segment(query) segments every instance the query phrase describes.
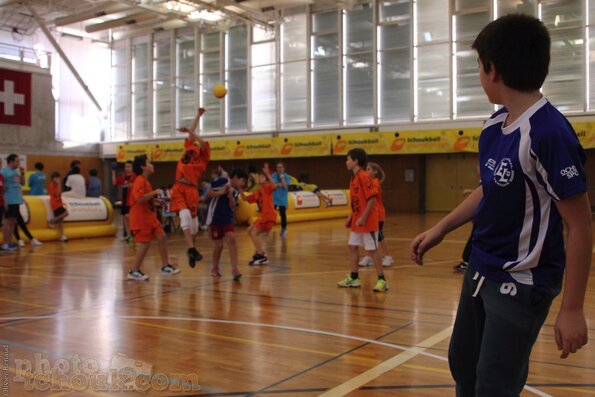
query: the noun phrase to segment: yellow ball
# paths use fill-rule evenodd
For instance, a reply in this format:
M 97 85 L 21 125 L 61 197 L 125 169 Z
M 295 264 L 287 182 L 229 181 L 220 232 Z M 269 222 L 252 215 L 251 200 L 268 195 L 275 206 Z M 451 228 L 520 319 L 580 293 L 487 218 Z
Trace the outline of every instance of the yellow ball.
M 227 90 L 225 86 L 221 84 L 218 84 L 213 87 L 213 95 L 216 97 L 221 99 L 222 98 L 227 94 Z

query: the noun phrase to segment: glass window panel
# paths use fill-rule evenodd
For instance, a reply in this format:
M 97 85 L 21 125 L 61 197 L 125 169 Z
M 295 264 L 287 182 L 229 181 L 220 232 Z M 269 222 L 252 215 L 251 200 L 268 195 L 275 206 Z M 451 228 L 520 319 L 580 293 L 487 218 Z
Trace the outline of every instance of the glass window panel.
M 217 50 L 217 52 L 211 52 L 203 53 L 203 71 L 207 72 L 210 71 L 218 71 L 220 67 L 220 54 Z
M 209 32 L 211 33 L 206 33 L 202 35 L 202 50 L 204 51 L 213 50 L 211 49 L 218 50 L 220 47 L 220 36 L 219 32 Z
M 339 115 L 339 98 L 338 94 L 339 86 L 338 63 L 338 58 L 327 58 L 313 61 L 312 86 L 312 96 L 313 124 L 316 126 L 333 126 L 338 125 Z
M 473 41 L 479 33 L 491 20 L 490 11 L 468 14 L 456 16 L 456 39 L 458 42 L 463 41 Z
M 276 71 L 276 65 L 253 68 L 252 71 L 252 131 L 271 131 L 276 129 L 276 91 L 275 87 Z
M 374 121 L 373 116 L 373 65 L 372 54 L 365 54 L 351 55 L 346 57 L 346 71 L 345 114 L 345 120 L 346 124 L 373 124 Z
M 485 0 L 456 0 L 455 3 L 455 7 L 456 11 L 464 10 L 466 9 L 484 7 L 488 7 L 490 2 Z
M 541 8 L 542 12 L 542 20 L 547 27 L 551 29 L 556 28 L 560 28 L 581 26 L 583 22 L 583 11 L 582 0 L 550 0 L 546 2 L 542 2 Z
M 457 90 L 456 94 L 457 108 L 457 116 L 488 116 L 492 113 L 493 109 L 486 97 L 479 80 L 479 75 L 476 52 L 470 48 L 470 43 L 462 43 L 457 46 L 456 60 L 457 62 Z
M 305 128 L 307 120 L 307 65 L 304 60 L 299 62 L 287 63 L 282 65 L 282 99 L 283 103 L 282 112 L 282 128 Z
M 172 73 L 171 72 L 171 66 L 170 55 L 169 53 L 165 56 L 161 56 L 156 59 L 155 66 L 155 78 L 159 80 L 165 80 L 170 78 Z M 157 41 L 155 44 L 157 48 L 157 52 L 160 52 L 159 48 L 165 47 L 169 50 L 170 45 L 162 46 L 163 43 Z
M 410 0 L 396 0 L 392 1 L 380 1 L 379 15 L 381 23 L 394 22 L 399 22 L 404 19 L 409 19 L 410 7 Z
M 417 0 L 417 20 L 418 18 L 417 39 L 419 44 L 440 41 L 445 41 L 449 39 L 449 23 L 450 25 L 448 1 L 422 0 Z
M 319 13 L 313 15 L 313 24 L 312 28 L 314 33 L 329 30 L 337 30 L 338 26 L 338 20 L 336 11 L 331 11 L 333 12 Z
M 313 45 L 312 47 L 313 57 L 325 57 L 334 56 L 338 55 L 339 50 L 338 37 L 338 33 L 329 34 L 314 36 Z
M 147 83 L 134 83 L 132 86 L 132 95 L 133 117 L 133 128 L 132 135 L 133 139 L 148 138 L 149 136 L 148 113 L 148 90 Z
M 517 0 L 498 0 L 497 7 L 498 5 L 498 15 L 501 16 L 506 15 L 510 13 L 521 13 L 529 15 L 535 16 L 536 10 L 536 0 L 525 0 L 521 1 Z
M 410 27 L 409 20 L 407 19 L 397 24 L 385 25 L 381 25 L 380 30 L 379 40 L 378 47 L 383 49 L 405 47 L 410 45 Z
M 584 76 L 583 68 L 584 56 L 583 33 L 581 28 L 574 29 L 550 30 L 551 42 L 551 60 L 548 76 L 543 87 L 543 92 L 553 104 L 562 111 L 575 110 L 583 110 Z
M 173 131 L 170 120 L 171 114 L 171 93 L 169 84 L 162 84 L 162 82 L 156 81 L 155 100 L 155 128 L 157 135 L 164 136 L 171 135 Z
M 231 132 L 247 132 L 247 72 L 245 68 L 240 70 L 232 70 L 228 72 L 228 83 L 227 108 L 228 130 Z
M 267 65 L 275 63 L 276 54 L 275 42 L 268 42 L 260 44 L 256 44 L 252 46 L 252 55 L 251 53 L 252 61 L 252 66 L 256 66 Z
M 220 123 L 220 116 L 222 100 L 218 99 L 212 94 L 212 90 L 215 84 L 221 83 L 220 73 L 216 72 L 217 73 L 206 73 L 201 76 L 201 85 L 202 89 L 201 96 L 201 105 L 208 111 L 201 118 L 202 131 L 206 133 L 221 132 Z
M 144 80 L 148 79 L 149 54 L 147 42 L 133 45 L 132 50 L 133 61 L 134 69 L 133 71 L 134 81 Z
M 176 127 L 187 125 L 191 125 L 195 114 L 197 105 L 195 102 L 195 60 L 196 56 L 195 51 L 195 41 L 194 28 L 187 31 L 179 32 L 176 39 L 177 45 L 177 54 L 176 103 L 177 108 L 176 115 Z
M 231 28 L 228 33 L 228 38 L 227 42 L 228 48 L 227 52 L 228 56 L 227 62 L 229 68 L 243 67 L 247 66 L 247 29 L 245 25 L 242 25 Z
M 282 51 L 283 57 L 282 62 L 305 59 L 307 56 L 307 23 L 306 14 L 304 13 L 284 17 L 281 27 L 282 33 Z
M 439 44 L 418 48 L 418 119 L 446 118 L 450 118 L 449 63 L 449 44 Z
M 274 40 L 275 38 L 275 30 L 272 28 L 266 29 L 260 26 L 254 26 L 253 31 L 253 36 L 252 38 L 253 42 L 258 42 Z
M 345 28 L 346 36 L 346 44 L 347 48 L 343 49 L 345 53 L 364 52 L 372 50 L 373 46 L 372 40 L 373 36 L 373 28 L 374 30 L 372 7 L 366 3 L 365 5 L 358 6 L 351 10 L 346 12 L 346 24 Z
M 112 140 L 121 141 L 128 139 L 128 123 L 130 115 L 128 101 L 128 97 L 129 85 L 124 85 L 122 86 L 117 86 L 113 87 L 113 95 L 112 112 L 113 117 L 112 124 Z
M 406 120 L 410 120 L 410 103 L 411 81 L 410 58 L 410 48 L 381 52 L 379 55 L 379 61 L 380 65 L 379 70 L 380 88 L 379 97 L 379 115 L 381 123 L 389 121 Z

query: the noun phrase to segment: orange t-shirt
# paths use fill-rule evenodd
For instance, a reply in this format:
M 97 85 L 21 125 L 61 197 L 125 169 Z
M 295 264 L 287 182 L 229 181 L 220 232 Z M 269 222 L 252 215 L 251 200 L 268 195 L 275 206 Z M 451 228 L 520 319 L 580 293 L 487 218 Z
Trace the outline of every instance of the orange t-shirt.
M 271 183 L 266 183 L 261 185 L 260 189 L 253 194 L 247 198 L 249 203 L 259 202 L 258 203 L 261 213 L 258 220 L 265 221 L 275 221 L 277 215 L 274 207 L 273 198 L 273 192 L 275 188 Z
M 62 192 L 61 185 L 59 182 L 52 181 L 49 186 L 48 192 L 50 196 L 50 204 L 52 211 L 54 211 L 64 206 L 63 203 L 61 195 Z
M 386 219 L 386 211 L 383 203 L 382 194 L 382 189 L 380 181 L 378 178 L 373 178 L 373 182 L 376 187 L 378 192 L 376 205 L 378 216 L 378 221 L 383 223 Z
M 138 199 L 151 192 L 154 190 L 146 177 L 140 175 L 136 177 L 132 187 L 131 198 L 130 221 L 130 230 L 152 229 L 160 226 L 153 204 L 151 200 L 144 202 L 138 202 Z
M 184 144 L 185 150 L 180 160 L 178 161 L 176 169 L 176 181 L 183 177 L 191 183 L 192 185 L 197 186 L 200 178 L 204 172 L 210 159 L 210 146 L 208 142 L 205 142 L 203 147 L 198 146 L 194 140 L 189 139 L 185 139 Z
M 350 184 L 350 189 L 352 216 L 351 228 L 353 232 L 367 232 L 378 231 L 378 215 L 376 206 L 373 207 L 366 220 L 366 223 L 362 226 L 357 226 L 357 221 L 361 216 L 365 210 L 369 199 L 378 195 L 378 188 L 373 182 L 372 178 L 361 168 L 351 179 Z

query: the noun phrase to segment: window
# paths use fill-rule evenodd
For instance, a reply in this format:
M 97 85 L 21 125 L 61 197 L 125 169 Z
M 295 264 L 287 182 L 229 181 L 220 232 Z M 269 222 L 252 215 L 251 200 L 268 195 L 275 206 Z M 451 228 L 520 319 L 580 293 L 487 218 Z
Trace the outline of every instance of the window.
M 132 139 L 152 138 L 152 133 L 149 121 L 149 67 L 150 69 L 149 46 L 146 36 L 133 39 L 132 50 L 132 85 L 131 89 L 132 101 Z
M 129 113 L 129 91 L 130 84 L 129 80 L 130 56 L 128 47 L 126 41 L 115 44 L 111 52 L 112 68 L 111 118 L 111 141 L 124 141 L 128 139 Z
M 245 133 L 248 129 L 247 119 L 248 113 L 248 47 L 247 28 L 244 24 L 240 26 L 232 27 L 226 35 L 226 75 L 228 94 L 226 97 L 227 110 L 226 121 L 226 129 L 230 132 L 238 132 Z
M 339 22 L 337 11 L 332 11 L 312 15 L 312 23 L 313 29 L 311 41 L 312 64 L 311 68 L 312 116 L 312 125 L 316 127 L 338 125 L 339 115 Z
M 194 29 L 189 29 L 177 33 L 176 44 L 176 127 L 189 126 L 192 124 L 196 111 L 196 107 L 195 66 L 195 59 L 197 58 L 195 50 L 195 36 Z
M 252 68 L 251 73 L 252 103 L 251 131 L 269 131 L 276 130 L 276 51 L 275 30 L 265 30 L 259 26 L 253 26 L 253 41 L 251 51 L 251 62 Z
M 154 64 L 153 69 L 154 73 L 153 80 L 154 101 L 153 110 L 154 130 L 157 136 L 168 136 L 172 134 L 172 83 L 171 76 L 173 76 L 171 58 L 172 54 L 171 47 L 171 36 L 172 32 L 163 32 L 165 33 L 156 34 L 154 38 L 153 51 L 153 59 Z
M 209 134 L 214 133 L 221 133 L 221 117 L 223 101 L 213 96 L 212 90 L 215 85 L 223 83 L 221 54 L 220 48 L 221 40 L 221 34 L 218 32 L 211 32 L 202 34 L 201 39 L 200 70 L 200 105 L 206 109 L 205 115 L 201 117 L 200 126 L 201 132 Z M 195 117 L 196 109 L 193 109 L 192 115 L 192 119 Z

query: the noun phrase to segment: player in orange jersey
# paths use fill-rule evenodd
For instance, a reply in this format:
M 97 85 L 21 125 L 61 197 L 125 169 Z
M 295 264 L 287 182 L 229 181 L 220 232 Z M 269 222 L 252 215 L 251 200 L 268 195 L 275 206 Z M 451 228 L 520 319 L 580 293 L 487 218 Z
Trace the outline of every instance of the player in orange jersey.
M 275 189 L 275 185 L 269 173 L 264 168 L 259 174 L 259 190 L 247 198 L 242 190 L 240 193 L 242 198 L 250 203 L 258 203 L 260 210 L 260 215 L 252 225 L 247 230 L 255 248 L 255 253 L 252 259 L 249 263 L 251 265 L 265 265 L 269 263 L 268 259 L 264 250 L 262 241 L 260 237 L 261 233 L 269 233 L 276 220 L 277 214 L 274 207 L 273 198 L 273 192 Z
M 171 203 L 171 210 L 179 214 L 181 228 L 183 229 L 184 235 L 188 248 L 187 253 L 190 267 L 195 267 L 197 261 L 201 260 L 202 256 L 195 247 L 196 236 L 199 230 L 198 217 L 198 209 L 199 197 L 198 190 L 200 178 L 204 172 L 210 159 L 210 147 L 208 142 L 202 140 L 195 132 L 197 126 L 200 118 L 205 112 L 205 108 L 199 108 L 191 128 L 183 127 L 178 131 L 189 133 L 184 142 L 184 153 L 177 164 L 175 182 L 172 190 Z

